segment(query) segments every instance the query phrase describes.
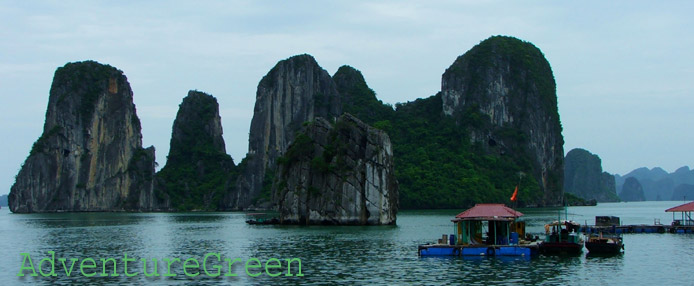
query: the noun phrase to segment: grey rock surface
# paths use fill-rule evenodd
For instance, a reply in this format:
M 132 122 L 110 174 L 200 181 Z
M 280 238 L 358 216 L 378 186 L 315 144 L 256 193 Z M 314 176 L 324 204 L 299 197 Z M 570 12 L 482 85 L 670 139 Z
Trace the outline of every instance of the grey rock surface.
M 148 211 L 157 210 L 161 204 L 166 204 L 153 192 L 154 158 L 154 147 L 143 149 L 140 123 L 133 101 L 133 93 L 125 75 L 114 67 L 90 61 L 67 64 L 56 70 L 51 88 L 48 106 L 42 135 L 36 142 L 18 174 L 8 199 L 11 211 L 19 213 L 73 211 Z
M 544 197 L 536 204 L 541 205 L 561 205 L 563 193 L 563 142 L 562 129 L 557 108 L 556 84 L 550 65 L 540 50 L 530 43 L 515 38 L 503 36 L 496 36 L 485 40 L 458 58 L 443 74 L 441 88 L 444 113 L 455 118 L 469 128 L 471 141 L 485 147 L 489 154 L 512 156 L 519 162 L 525 160 L 531 162 L 532 168 L 529 172 L 539 184 Z
M 312 56 L 304 54 L 291 57 L 276 64 L 260 82 L 258 86 L 254 111 L 249 134 L 249 148 L 245 168 L 239 176 L 235 188 L 225 197 L 224 204 L 227 209 L 240 209 L 257 208 L 253 201 L 260 197 L 264 182 L 272 182 L 269 178 L 276 168 L 276 159 L 285 152 L 304 122 L 311 121 L 317 117 L 334 118 L 342 113 L 339 95 L 334 82 L 328 72 L 321 68 Z
M 375 225 L 395 224 L 398 207 L 398 184 L 394 174 L 392 145 L 388 136 L 384 131 L 369 126 L 350 114 L 346 113 L 337 119 L 333 126 L 329 121 L 319 117 L 305 127 L 280 162 L 278 176 L 273 189 L 273 200 L 276 204 L 280 215 L 280 221 L 285 224 Z

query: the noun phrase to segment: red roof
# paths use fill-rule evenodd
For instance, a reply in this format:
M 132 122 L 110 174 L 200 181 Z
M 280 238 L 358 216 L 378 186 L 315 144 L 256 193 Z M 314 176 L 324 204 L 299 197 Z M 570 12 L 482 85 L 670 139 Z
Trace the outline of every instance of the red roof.
M 694 200 L 693 202 L 687 203 L 665 210 L 665 212 L 690 212 L 694 211 Z
M 456 220 L 504 220 L 511 219 L 523 216 L 523 214 L 508 207 L 503 204 L 476 204 L 475 206 L 455 216 Z

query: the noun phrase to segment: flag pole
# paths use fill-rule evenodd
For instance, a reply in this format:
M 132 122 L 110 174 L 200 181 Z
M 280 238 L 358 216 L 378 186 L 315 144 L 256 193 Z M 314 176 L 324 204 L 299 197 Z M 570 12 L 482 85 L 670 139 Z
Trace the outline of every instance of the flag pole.
M 523 172 L 519 171 L 518 174 L 519 179 L 516 187 L 520 192 L 521 186 L 521 181 L 524 174 Z M 514 211 L 516 207 L 517 209 L 517 197 L 513 202 Z
M 519 180 L 517 186 L 517 187 L 520 191 L 520 187 L 522 175 L 521 176 L 522 172 L 519 172 L 518 174 Z M 517 208 L 517 200 L 518 202 L 517 198 L 515 202 L 514 202 L 515 204 L 514 209 Z

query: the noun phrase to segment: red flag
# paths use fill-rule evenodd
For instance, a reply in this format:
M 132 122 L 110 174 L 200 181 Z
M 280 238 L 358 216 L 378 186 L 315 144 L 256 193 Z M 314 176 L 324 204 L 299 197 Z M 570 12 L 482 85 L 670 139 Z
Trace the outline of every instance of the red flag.
M 518 188 L 518 186 L 516 186 L 514 191 L 510 199 L 513 202 L 517 200 Z

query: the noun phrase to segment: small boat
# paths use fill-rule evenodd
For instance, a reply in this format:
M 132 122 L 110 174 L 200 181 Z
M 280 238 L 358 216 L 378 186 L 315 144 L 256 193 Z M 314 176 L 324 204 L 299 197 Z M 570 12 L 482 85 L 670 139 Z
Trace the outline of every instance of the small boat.
M 525 234 L 525 222 L 515 220 L 524 214 L 507 207 L 503 204 L 479 204 L 459 214 L 453 220 L 455 233 L 450 235 L 445 234 L 434 244 L 418 245 L 418 256 L 517 256 L 530 257 L 538 254 L 538 243 L 523 239 Z
M 623 241 L 621 236 L 616 234 L 610 235 L 604 235 L 601 233 L 598 235 L 590 235 L 585 243 L 585 246 L 588 250 L 590 254 L 617 254 L 624 250 L 624 246 Z
M 580 224 L 572 221 L 564 220 L 566 221 L 555 221 L 549 224 L 545 225 L 546 238 L 540 245 L 540 253 L 547 255 L 563 254 L 566 255 L 576 255 L 581 253 L 583 248 L 584 242 L 582 235 L 578 232 L 580 228 Z
M 278 218 L 274 217 L 272 217 L 268 214 L 264 213 L 247 213 L 246 216 L 247 217 L 245 222 L 248 224 L 253 225 L 269 225 L 278 224 L 280 223 Z

